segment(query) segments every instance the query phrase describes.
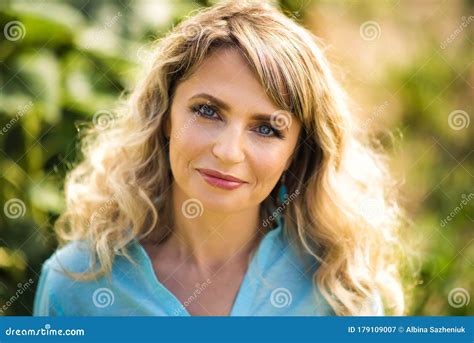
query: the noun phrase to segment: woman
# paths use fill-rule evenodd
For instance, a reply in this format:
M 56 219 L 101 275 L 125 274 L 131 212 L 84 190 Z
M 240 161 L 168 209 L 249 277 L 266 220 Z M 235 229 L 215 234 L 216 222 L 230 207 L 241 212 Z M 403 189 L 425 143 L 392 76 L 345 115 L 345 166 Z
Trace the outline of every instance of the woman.
M 105 128 L 97 125 L 84 140 L 84 160 L 70 173 L 66 183 L 67 210 L 55 224 L 62 247 L 44 264 L 34 306 L 35 315 L 357 315 L 404 314 L 404 294 L 399 270 L 400 262 L 397 232 L 400 217 L 390 179 L 381 157 L 370 149 L 352 123 L 342 94 L 315 39 L 309 32 L 267 4 L 219 3 L 184 21 L 157 44 L 152 64 L 117 117 Z

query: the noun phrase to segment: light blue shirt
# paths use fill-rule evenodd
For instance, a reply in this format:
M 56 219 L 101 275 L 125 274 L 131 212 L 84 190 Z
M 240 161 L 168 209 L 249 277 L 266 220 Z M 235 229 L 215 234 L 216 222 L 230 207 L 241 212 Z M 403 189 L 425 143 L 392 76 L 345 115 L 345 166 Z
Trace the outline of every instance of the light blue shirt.
M 111 273 L 93 281 L 77 281 L 61 273 L 61 265 L 71 272 L 83 272 L 89 268 L 90 258 L 84 241 L 73 241 L 56 251 L 43 265 L 34 303 L 34 316 L 191 316 L 185 308 L 194 301 L 199 301 L 199 294 L 207 291 L 212 292 L 212 280 L 208 279 L 197 285 L 195 290 L 183 304 L 157 279 L 150 258 L 138 240 L 134 239 L 130 244 L 130 254 L 137 263 L 133 264 L 123 256 L 117 255 L 114 261 Z M 317 263 L 308 255 L 300 259 L 287 240 L 281 225 L 267 233 L 260 242 L 246 272 L 230 313 L 231 316 L 309 316 L 334 315 L 333 311 L 317 289 L 313 287 L 311 278 L 317 267 Z M 378 314 L 383 314 L 379 302 L 376 306 Z

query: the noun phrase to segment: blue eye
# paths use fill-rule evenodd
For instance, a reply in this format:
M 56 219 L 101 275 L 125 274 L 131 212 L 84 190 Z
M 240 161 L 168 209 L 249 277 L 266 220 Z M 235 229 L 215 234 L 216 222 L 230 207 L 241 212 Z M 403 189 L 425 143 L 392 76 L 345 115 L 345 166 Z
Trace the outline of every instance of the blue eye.
M 269 124 L 265 124 L 258 127 L 258 128 L 257 131 L 258 133 L 265 137 L 273 137 L 282 138 L 283 136 L 283 134 L 278 130 L 274 128 L 270 125 Z M 258 130 L 258 129 L 262 129 L 260 130 Z
M 220 120 L 217 109 L 214 106 L 206 104 L 199 104 L 191 107 L 192 112 L 203 118 L 211 120 Z M 265 123 L 257 127 L 256 132 L 261 136 L 267 138 L 274 138 L 284 139 L 283 133 L 277 129 L 276 129 L 269 124 Z
M 267 136 L 273 134 L 273 129 L 268 125 L 262 125 L 258 127 L 257 131 L 261 134 Z M 259 129 L 261 130 L 258 130 Z
M 191 107 L 193 108 L 191 109 L 200 116 L 210 119 L 218 119 L 213 115 L 217 115 L 217 111 L 212 106 L 205 104 L 202 104 Z

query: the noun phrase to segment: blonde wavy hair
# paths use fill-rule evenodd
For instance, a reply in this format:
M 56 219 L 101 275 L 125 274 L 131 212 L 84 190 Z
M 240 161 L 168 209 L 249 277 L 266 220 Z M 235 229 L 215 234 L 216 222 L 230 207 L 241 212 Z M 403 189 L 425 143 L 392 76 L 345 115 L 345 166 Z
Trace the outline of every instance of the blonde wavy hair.
M 316 37 L 268 3 L 238 2 L 221 3 L 200 11 L 182 22 L 163 38 L 154 44 L 152 62 L 145 70 L 144 77 L 118 108 L 110 122 L 89 128 L 82 140 L 83 160 L 67 175 L 65 187 L 67 208 L 54 225 L 61 245 L 73 240 L 87 240 L 96 254 L 92 270 L 81 273 L 71 273 L 76 279 L 90 280 L 109 273 L 116 255 L 123 255 L 131 260 L 126 247 L 134 238 L 154 237 L 158 242 L 171 235 L 173 223 L 169 190 L 172 180 L 165 129 L 174 92 L 178 83 L 188 78 L 211 52 L 222 47 L 233 47 L 240 51 L 272 100 L 281 108 L 292 113 L 301 121 L 303 127 L 292 162 L 286 174 L 286 185 L 289 195 L 299 191 L 282 213 L 286 233 L 297 241 L 299 247 L 319 260 L 319 266 L 313 277 L 314 282 L 337 315 L 369 315 L 374 313 L 370 307 L 374 294 L 381 294 L 385 314 L 404 315 L 406 302 L 403 278 L 403 251 L 398 232 L 403 218 L 396 199 L 396 184 L 389 175 L 386 158 L 353 123 L 344 94 L 336 81 L 320 48 L 321 44 Z M 264 210 L 277 196 L 278 184 L 261 206 Z

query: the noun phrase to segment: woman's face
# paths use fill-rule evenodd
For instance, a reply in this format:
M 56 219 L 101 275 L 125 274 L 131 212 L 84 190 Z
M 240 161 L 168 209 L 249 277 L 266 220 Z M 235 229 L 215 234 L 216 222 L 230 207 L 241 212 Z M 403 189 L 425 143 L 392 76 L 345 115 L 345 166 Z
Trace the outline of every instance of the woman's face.
M 270 193 L 278 181 L 283 171 L 289 167 L 302 124 L 296 118 L 278 108 L 268 97 L 260 84 L 239 53 L 233 49 L 221 49 L 208 56 L 192 76 L 178 85 L 172 103 L 170 124 L 167 132 L 170 137 L 170 163 L 176 186 L 189 198 L 197 198 L 210 210 L 225 212 L 235 212 L 259 205 Z M 226 181 L 209 175 L 213 171 L 239 178 L 241 182 Z

